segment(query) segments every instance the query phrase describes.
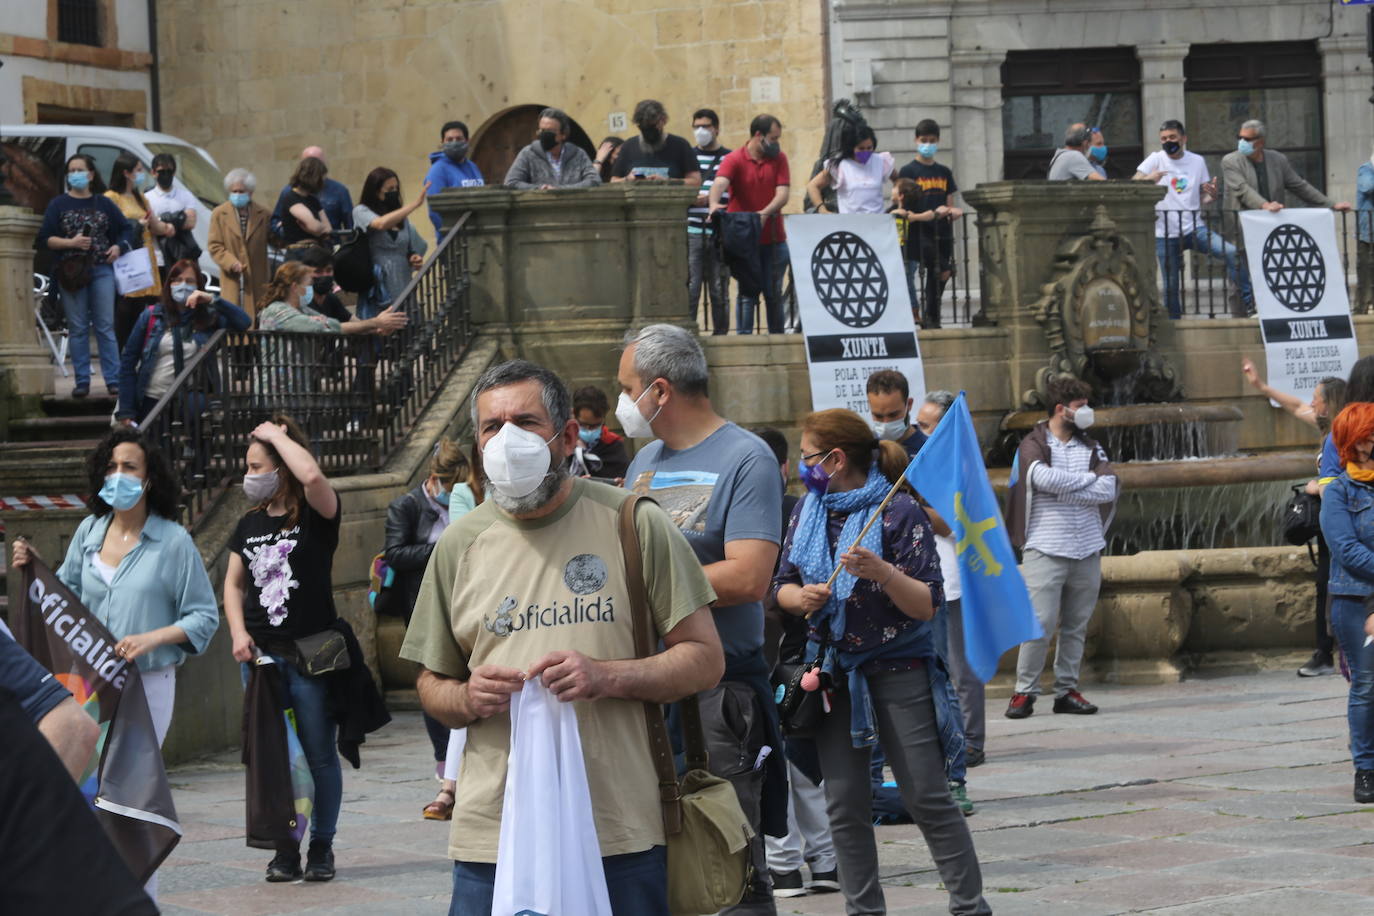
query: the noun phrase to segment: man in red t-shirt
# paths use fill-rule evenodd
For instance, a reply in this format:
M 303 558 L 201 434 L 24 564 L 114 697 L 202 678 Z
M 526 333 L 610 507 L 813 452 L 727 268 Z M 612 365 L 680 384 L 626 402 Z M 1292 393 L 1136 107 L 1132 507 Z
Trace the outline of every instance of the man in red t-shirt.
M 782 280 L 788 258 L 785 231 L 781 211 L 788 201 L 790 190 L 790 174 L 787 158 L 780 148 L 781 123 L 775 116 L 761 114 L 752 120 L 748 142 L 723 158 L 717 171 L 709 196 L 710 211 L 712 215 L 717 211 L 758 213 L 762 221 L 760 244 L 763 294 L 766 300 L 768 333 L 783 333 Z M 752 334 L 758 295 L 740 290 L 736 313 L 737 333 Z M 730 197 L 728 206 L 720 201 L 727 189 Z

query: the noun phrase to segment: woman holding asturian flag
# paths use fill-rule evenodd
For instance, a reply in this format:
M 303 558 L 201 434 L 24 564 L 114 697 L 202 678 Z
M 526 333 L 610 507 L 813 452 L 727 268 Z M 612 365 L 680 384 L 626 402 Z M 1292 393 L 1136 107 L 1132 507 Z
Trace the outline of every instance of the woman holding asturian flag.
M 216 599 L 201 558 L 189 533 L 177 522 L 179 489 L 163 453 L 131 428 L 117 428 L 101 441 L 88 461 L 90 514 L 77 527 L 57 576 L 117 640 L 113 654 L 139 667 L 157 741 L 161 746 L 169 727 L 175 699 L 175 670 L 188 656 L 206 649 L 220 622 Z M 39 554 L 26 540 L 15 540 L 12 563 L 20 568 Z M 156 897 L 156 874 L 146 886 L 150 896 Z
M 808 491 L 789 521 L 773 586 L 778 606 L 789 613 L 807 616 L 810 623 L 806 660 L 819 660 L 819 672 L 802 676 L 801 689 L 822 692 L 827 704 L 811 734 L 818 750 L 840 880 L 848 912 L 885 912 L 874 832 L 869 764 L 873 746 L 880 741 L 906 806 L 922 832 L 950 896 L 951 914 L 984 914 L 992 912 L 983 897 L 980 867 L 963 813 L 950 794 L 945 771 L 963 747 L 947 674 L 937 655 L 929 622 L 942 601 L 942 579 L 930 520 L 914 498 L 902 492 L 883 502 L 908 465 L 906 451 L 895 442 L 877 440 L 866 421 L 849 410 L 831 409 L 809 414 L 802 424 L 800 477 Z M 876 511 L 882 518 L 869 526 Z

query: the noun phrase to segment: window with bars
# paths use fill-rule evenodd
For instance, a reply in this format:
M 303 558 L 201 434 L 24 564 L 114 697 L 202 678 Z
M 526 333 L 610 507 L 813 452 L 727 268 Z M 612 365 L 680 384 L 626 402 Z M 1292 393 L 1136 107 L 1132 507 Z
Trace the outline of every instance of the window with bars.
M 1324 192 L 1326 183 L 1323 135 L 1321 58 L 1315 42 L 1273 42 L 1193 45 L 1185 62 L 1185 123 L 1189 130 L 1189 149 L 1205 157 L 1212 176 L 1219 176 L 1221 157 L 1236 149 L 1238 127 L 1249 118 L 1263 121 L 1266 127 L 1266 144 L 1286 155 L 1299 175 Z
M 100 22 L 100 0 L 58 0 L 57 7 L 58 17 L 58 40 L 63 42 L 96 46 L 102 46 Z
M 1005 179 L 1044 179 L 1055 150 L 1061 146 L 1067 126 L 1076 122 L 1102 129 L 1109 152 L 1106 169 L 1110 178 L 1130 178 L 1142 157 L 1140 122 L 1140 70 L 1134 47 L 1010 51 L 1001 69 L 1004 152 L 1003 175 Z

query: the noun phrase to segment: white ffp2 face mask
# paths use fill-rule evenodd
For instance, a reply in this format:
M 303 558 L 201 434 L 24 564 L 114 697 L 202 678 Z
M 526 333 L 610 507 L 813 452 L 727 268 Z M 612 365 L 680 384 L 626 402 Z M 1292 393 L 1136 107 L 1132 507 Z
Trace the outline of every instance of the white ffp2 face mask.
M 548 445 L 557 438 L 558 433 L 546 440 L 537 434 L 507 422 L 484 446 L 482 452 L 484 474 L 496 490 L 506 497 L 517 499 L 524 497 L 535 491 L 551 471 L 552 458 Z
M 897 441 L 908 426 L 907 418 L 884 422 L 875 422 L 871 424 L 875 437 L 881 440 Z
M 645 418 L 639 409 L 638 404 L 649 391 L 653 390 L 652 386 L 645 389 L 638 398 L 632 400 L 625 391 L 621 391 L 615 413 L 627 436 L 634 438 L 648 438 L 654 435 L 651 424 L 662 409 L 662 404 L 656 410 L 653 417 Z
M 1085 405 L 1073 411 L 1072 424 L 1080 430 L 1087 430 L 1093 425 L 1095 418 L 1093 409 L 1089 405 Z

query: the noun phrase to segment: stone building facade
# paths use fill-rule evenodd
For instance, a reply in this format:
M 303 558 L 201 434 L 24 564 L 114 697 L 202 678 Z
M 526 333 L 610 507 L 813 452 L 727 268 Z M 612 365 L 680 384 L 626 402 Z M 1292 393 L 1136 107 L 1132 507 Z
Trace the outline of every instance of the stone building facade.
M 75 123 L 145 128 L 150 126 L 155 103 L 153 87 L 154 57 L 147 0 L 8 0 L 0 26 L 0 124 Z
M 722 118 L 722 142 L 733 148 L 747 138 L 748 121 L 762 111 L 777 115 L 784 124 L 783 147 L 791 159 L 808 167 L 819 147 L 824 119 L 823 7 L 815 0 L 604 0 L 580 4 L 562 0 L 506 0 L 492 3 L 379 0 L 362 6 L 346 0 L 315 0 L 277 6 L 242 0 L 165 0 L 159 3 L 164 130 L 206 147 L 225 170 L 241 165 L 253 168 L 266 189 L 282 186 L 303 146 L 319 143 L 327 152 L 331 174 L 357 191 L 369 169 L 383 164 L 398 171 L 406 197 L 416 192 L 444 120 L 461 119 L 471 127 L 477 147 L 484 136 L 543 106 L 563 107 L 593 144 L 607 134 L 632 135 L 628 119 L 638 99 L 662 100 L 670 114 L 669 131 L 690 137 L 690 114 L 699 107 L 712 107 Z M 794 197 L 800 195 L 806 174 L 795 179 Z
M 1267 121 L 1271 146 L 1289 153 L 1303 175 L 1338 199 L 1353 200 L 1356 167 L 1369 158 L 1374 132 L 1370 107 L 1371 77 L 1365 37 L 1367 8 L 1316 0 L 1008 0 L 832 0 L 828 5 L 828 57 L 834 94 L 855 96 L 879 132 L 880 146 L 906 155 L 914 145 L 910 130 L 920 118 L 933 117 L 944 127 L 941 159 L 952 165 L 962 187 L 1000 178 L 1040 177 L 1067 124 L 1080 120 L 1106 129 L 1112 177 L 1130 177 L 1142 154 L 1157 148 L 1157 128 L 1164 119 L 1181 119 L 1190 127 L 1190 148 L 1207 156 L 1215 172 L 1219 155 L 1234 148 L 1236 127 L 1248 117 Z

